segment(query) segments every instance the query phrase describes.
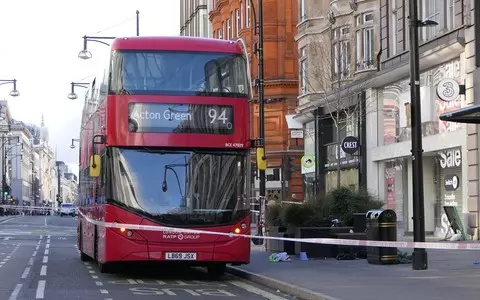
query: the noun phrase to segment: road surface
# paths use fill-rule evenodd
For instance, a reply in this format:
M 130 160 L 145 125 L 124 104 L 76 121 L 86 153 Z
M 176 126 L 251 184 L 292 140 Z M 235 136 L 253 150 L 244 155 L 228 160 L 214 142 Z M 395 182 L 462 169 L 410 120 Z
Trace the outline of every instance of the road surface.
M 146 300 L 162 298 L 183 299 L 226 299 L 230 298 L 284 300 L 290 297 L 229 275 L 219 281 L 209 280 L 205 271 L 201 269 L 167 269 L 160 266 L 136 267 L 126 266 L 114 274 L 100 274 L 94 262 L 81 262 L 76 244 L 76 218 L 53 216 L 19 216 L 12 219 L 0 219 L 0 299 L 11 300 L 22 300 L 43 299 L 54 300 L 75 299 L 124 300 L 139 299 Z

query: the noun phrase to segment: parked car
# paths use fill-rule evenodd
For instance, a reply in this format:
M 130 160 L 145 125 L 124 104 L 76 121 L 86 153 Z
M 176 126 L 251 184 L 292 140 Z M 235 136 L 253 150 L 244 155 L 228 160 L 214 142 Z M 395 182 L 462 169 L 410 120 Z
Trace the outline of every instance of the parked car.
M 75 217 L 75 206 L 71 203 L 62 203 L 60 206 L 60 216 L 62 217 L 65 215 L 69 215 L 73 217 Z

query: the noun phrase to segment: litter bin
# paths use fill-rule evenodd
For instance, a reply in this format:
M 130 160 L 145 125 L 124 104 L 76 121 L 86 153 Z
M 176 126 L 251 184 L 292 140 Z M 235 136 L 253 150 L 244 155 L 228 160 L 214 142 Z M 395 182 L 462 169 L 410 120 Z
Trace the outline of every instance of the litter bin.
M 291 241 L 284 241 L 284 252 L 285 252 L 289 255 L 295 255 L 295 242 Z M 295 237 L 294 234 L 284 233 L 284 238 L 293 238 Z
M 397 226 L 396 224 L 397 218 L 396 214 L 393 210 L 387 209 L 385 210 L 372 210 L 367 212 L 366 217 L 366 234 L 367 240 L 382 241 L 397 241 Z M 371 264 L 397 264 L 397 248 L 383 247 L 369 247 L 367 249 L 367 262 Z

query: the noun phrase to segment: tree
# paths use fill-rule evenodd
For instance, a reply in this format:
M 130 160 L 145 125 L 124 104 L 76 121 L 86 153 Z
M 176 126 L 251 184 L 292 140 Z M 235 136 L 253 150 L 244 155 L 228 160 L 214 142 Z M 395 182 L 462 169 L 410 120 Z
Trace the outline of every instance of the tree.
M 336 187 L 341 188 L 340 168 L 341 156 L 341 131 L 355 123 L 360 119 L 366 118 L 363 112 L 367 112 L 366 102 L 362 101 L 357 98 L 357 92 L 363 90 L 368 81 L 362 80 L 360 84 L 352 84 L 368 74 L 368 72 L 363 75 L 354 75 L 353 72 L 355 64 L 352 63 L 352 36 L 347 25 L 336 24 L 335 28 L 330 28 L 320 33 L 310 36 L 307 41 L 307 45 L 305 50 L 308 54 L 308 62 L 300 65 L 301 79 L 301 85 L 304 90 L 318 99 L 319 105 L 325 109 L 335 128 L 336 158 L 336 170 L 337 174 Z M 374 63 L 368 62 L 369 66 L 373 66 Z M 302 48 L 301 56 L 305 55 Z

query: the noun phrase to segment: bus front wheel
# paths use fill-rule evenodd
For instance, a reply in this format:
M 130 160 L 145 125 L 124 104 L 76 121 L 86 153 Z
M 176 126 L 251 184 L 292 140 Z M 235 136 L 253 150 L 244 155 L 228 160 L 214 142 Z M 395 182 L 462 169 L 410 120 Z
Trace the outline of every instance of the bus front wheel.
M 223 276 L 226 270 L 226 264 L 224 263 L 214 263 L 216 264 L 208 265 L 207 268 L 208 273 L 211 277 L 218 278 L 219 278 Z

